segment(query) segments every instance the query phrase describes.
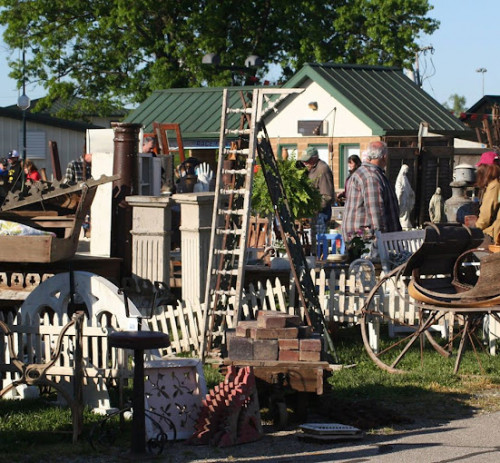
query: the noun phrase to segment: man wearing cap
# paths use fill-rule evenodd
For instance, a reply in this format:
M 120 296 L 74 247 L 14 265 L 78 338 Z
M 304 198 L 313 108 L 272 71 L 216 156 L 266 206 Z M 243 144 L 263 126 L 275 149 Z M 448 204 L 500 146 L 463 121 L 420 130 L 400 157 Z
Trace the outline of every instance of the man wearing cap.
M 15 191 L 20 189 L 22 184 L 22 177 L 23 169 L 21 163 L 19 159 L 19 154 L 17 150 L 13 150 L 9 152 L 8 161 L 8 170 L 6 180 L 6 184 L 5 189 L 7 194 L 9 190 L 10 191 Z
M 497 152 L 490 151 L 482 154 L 480 160 L 476 165 L 477 169 L 476 178 L 476 185 L 479 189 L 479 195 L 481 203 L 478 218 L 476 222 L 476 227 L 482 229 L 486 240 L 484 244 L 492 244 L 494 237 L 494 222 L 498 214 L 500 207 L 500 166 Z
M 350 177 L 349 186 L 342 224 L 342 233 L 347 244 L 360 231 L 366 236 L 367 231 L 373 235 L 377 229 L 383 232 L 401 231 L 399 215 L 399 207 L 395 191 L 385 174 L 384 170 L 387 164 L 388 151 L 386 143 L 381 141 L 374 141 L 369 144 L 363 163 Z
M 322 233 L 326 233 L 328 224 L 331 218 L 334 193 L 333 174 L 327 163 L 319 159 L 319 155 L 317 149 L 313 147 L 309 147 L 300 155 L 298 160 L 302 162 L 308 171 L 308 176 L 317 190 L 320 192 L 322 198 L 321 207 L 322 208 L 315 219 L 315 234 L 313 231 L 313 237 L 317 234 Z

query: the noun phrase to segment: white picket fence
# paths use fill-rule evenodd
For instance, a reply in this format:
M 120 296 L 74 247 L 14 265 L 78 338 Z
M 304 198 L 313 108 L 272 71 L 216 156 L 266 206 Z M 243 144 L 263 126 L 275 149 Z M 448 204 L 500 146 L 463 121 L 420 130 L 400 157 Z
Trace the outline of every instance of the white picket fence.
M 328 277 L 324 270 L 311 270 L 311 276 L 318 290 L 320 304 L 325 320 L 349 324 L 356 324 L 362 307 L 370 288 L 369 281 L 375 282 L 375 276 L 353 272 L 349 274 L 342 270 L 337 277 L 333 271 Z M 203 331 L 203 305 L 192 305 L 179 301 L 176 306 L 167 306 L 149 322 L 150 329 L 168 333 L 172 344 L 162 352 L 165 356 L 186 352 L 197 353 Z M 272 310 L 295 314 L 297 294 L 292 280 L 289 286 L 283 285 L 278 278 L 273 282 L 268 280 L 265 284 L 249 285 L 249 290 L 243 294 L 242 312 L 245 319 L 253 319 L 258 310 Z M 397 288 L 389 281 L 374 299 L 374 307 L 385 312 L 395 321 L 403 325 L 413 325 L 418 323 L 418 312 L 410 300 L 404 284 Z M 235 327 L 235 311 L 231 298 L 224 303 L 225 309 L 224 313 L 216 314 L 216 322 L 213 328 L 213 336 L 223 338 L 225 330 Z M 500 325 L 490 316 L 490 338 L 491 352 L 494 353 L 494 345 L 500 334 Z M 439 323 L 454 323 L 448 313 Z
M 333 270 L 328 277 L 325 270 L 315 271 L 311 269 L 311 276 L 317 288 L 322 311 L 326 320 L 350 324 L 357 323 L 360 310 L 370 289 L 366 282 L 372 278 L 362 278 L 354 272 L 348 275 L 342 270 L 337 278 Z M 149 322 L 150 329 L 168 333 L 171 339 L 171 345 L 162 352 L 169 355 L 183 352 L 197 352 L 203 330 L 203 306 L 178 301 L 176 306 L 167 306 Z M 256 287 L 250 283 L 248 291 L 243 293 L 242 312 L 245 319 L 251 319 L 255 317 L 257 310 L 271 310 L 292 313 L 296 312 L 295 306 L 299 306 L 294 282 L 291 280 L 289 286 L 282 285 L 277 277 L 274 282 L 267 280 L 265 284 L 259 282 Z M 388 292 L 384 297 L 376 296 L 374 303 L 377 308 L 390 304 L 395 317 L 406 322 L 415 320 L 415 312 L 408 299 Z M 217 323 L 213 327 L 213 337 L 223 337 L 226 329 L 235 327 L 235 311 L 231 298 L 223 304 L 225 308 L 224 313 L 216 314 Z

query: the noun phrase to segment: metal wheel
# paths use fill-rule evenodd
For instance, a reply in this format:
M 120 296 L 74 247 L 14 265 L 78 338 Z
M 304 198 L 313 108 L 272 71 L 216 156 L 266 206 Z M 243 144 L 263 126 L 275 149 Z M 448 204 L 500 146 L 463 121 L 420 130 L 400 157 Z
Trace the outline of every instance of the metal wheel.
M 415 307 L 415 320 L 412 316 L 408 317 L 400 313 L 390 314 L 381 309 L 380 297 L 389 297 L 396 292 L 400 292 L 400 299 L 407 301 L 407 307 L 411 308 L 411 303 L 408 297 L 404 298 L 405 284 L 402 274 L 404 263 L 382 278 L 369 294 L 362 310 L 361 325 L 361 331 L 364 344 L 368 354 L 377 366 L 391 373 L 402 373 L 418 365 L 423 365 L 424 354 L 433 354 L 438 353 L 444 357 L 450 357 L 450 350 L 446 341 L 438 342 L 432 329 L 446 315 L 443 311 L 429 308 Z M 397 310 L 404 311 L 404 307 L 399 306 Z M 441 334 L 446 334 L 444 328 Z

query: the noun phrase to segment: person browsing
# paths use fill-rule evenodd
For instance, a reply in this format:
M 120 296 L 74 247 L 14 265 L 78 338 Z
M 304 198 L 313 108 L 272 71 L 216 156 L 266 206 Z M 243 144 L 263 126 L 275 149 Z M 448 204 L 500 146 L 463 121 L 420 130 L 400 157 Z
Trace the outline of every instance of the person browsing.
M 381 141 L 375 141 L 370 143 L 366 152 L 366 160 L 350 177 L 348 194 L 346 199 L 345 210 L 342 225 L 342 232 L 346 243 L 356 234 L 367 229 L 373 234 L 377 231 L 386 232 L 401 231 L 401 226 L 399 218 L 399 208 L 395 190 L 389 181 L 384 171 L 388 158 L 388 152 L 386 143 Z
M 334 197 L 334 190 L 333 175 L 331 170 L 327 163 L 320 159 L 317 149 L 313 147 L 309 147 L 300 155 L 298 160 L 302 162 L 308 171 L 308 177 L 321 195 L 321 209 L 314 219 L 315 225 L 315 234 L 326 233 L 328 224 L 331 218 L 332 212 L 332 208 Z

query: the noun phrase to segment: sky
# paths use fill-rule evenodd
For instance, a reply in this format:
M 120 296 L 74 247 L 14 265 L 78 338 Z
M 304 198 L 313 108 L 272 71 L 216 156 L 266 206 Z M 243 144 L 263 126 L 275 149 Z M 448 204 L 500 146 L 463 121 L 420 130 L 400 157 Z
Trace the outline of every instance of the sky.
M 496 50 L 496 32 L 500 10 L 500 0 L 429 0 L 434 7 L 428 15 L 440 21 L 440 28 L 430 36 L 423 36 L 417 41 L 422 48 L 433 46 L 433 51 L 419 53 L 419 66 L 424 90 L 440 103 L 447 102 L 451 95 L 457 94 L 466 98 L 465 108 L 469 108 L 483 96 L 483 81 L 484 83 L 484 94 L 500 95 L 500 63 L 499 54 Z M 14 81 L 8 77 L 9 70 L 6 60 L 10 53 L 4 43 L 0 40 L 0 107 L 16 104 L 19 94 Z M 32 99 L 44 96 L 44 89 L 27 83 L 26 94 Z M 476 72 L 482 68 L 487 72 Z

